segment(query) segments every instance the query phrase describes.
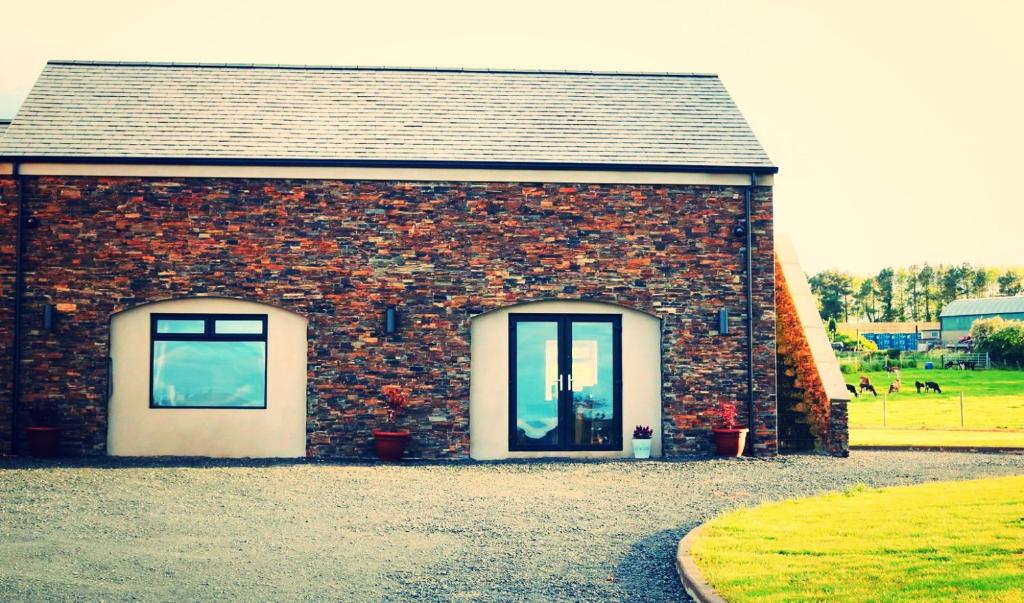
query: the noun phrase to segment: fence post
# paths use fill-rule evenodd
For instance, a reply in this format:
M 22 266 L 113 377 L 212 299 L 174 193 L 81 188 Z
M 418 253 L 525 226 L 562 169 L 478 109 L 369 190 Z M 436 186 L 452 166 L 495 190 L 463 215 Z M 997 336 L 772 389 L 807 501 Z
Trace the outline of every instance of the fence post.
M 960 393 L 960 416 L 961 428 L 965 428 L 964 404 L 964 395 L 962 390 Z
M 883 428 L 887 428 L 887 393 L 883 393 L 883 402 L 882 400 L 883 406 Z

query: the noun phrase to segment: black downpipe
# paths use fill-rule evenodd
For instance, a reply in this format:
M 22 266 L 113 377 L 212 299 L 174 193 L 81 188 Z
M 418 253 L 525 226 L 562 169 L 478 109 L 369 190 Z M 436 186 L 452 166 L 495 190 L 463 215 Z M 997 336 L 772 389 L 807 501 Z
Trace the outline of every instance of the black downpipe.
M 750 176 L 750 185 L 745 188 L 744 198 L 745 202 L 745 225 L 746 237 L 745 256 L 746 263 L 747 341 L 747 422 L 749 430 L 747 440 L 748 455 L 753 456 L 756 432 L 754 405 L 754 369 L 753 360 L 754 336 L 752 250 L 752 192 L 757 183 L 757 174 L 752 172 Z
M 11 411 L 11 453 L 15 455 L 18 451 L 18 436 L 21 395 L 21 343 L 22 301 L 24 285 L 23 263 L 24 243 L 25 210 L 24 195 L 24 178 L 20 171 L 20 164 L 14 163 L 13 172 L 17 185 L 17 217 L 15 251 L 15 281 L 13 306 L 13 331 Z

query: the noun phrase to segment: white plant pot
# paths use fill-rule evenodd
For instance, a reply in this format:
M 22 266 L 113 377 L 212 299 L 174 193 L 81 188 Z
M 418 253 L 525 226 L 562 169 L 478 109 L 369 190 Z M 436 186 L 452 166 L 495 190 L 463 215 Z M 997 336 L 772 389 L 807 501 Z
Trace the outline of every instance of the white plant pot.
M 637 459 L 646 459 L 650 458 L 651 446 L 651 439 L 633 439 L 632 443 L 633 447 L 634 457 Z

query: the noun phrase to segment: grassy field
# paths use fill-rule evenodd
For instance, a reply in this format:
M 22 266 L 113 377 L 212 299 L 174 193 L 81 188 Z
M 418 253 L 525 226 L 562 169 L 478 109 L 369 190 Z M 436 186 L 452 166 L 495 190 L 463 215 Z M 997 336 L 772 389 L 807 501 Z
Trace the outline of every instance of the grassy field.
M 935 429 L 913 429 L 891 428 L 883 429 L 857 428 L 850 431 L 850 446 L 895 446 L 977 448 L 1024 448 L 1024 431 L 939 430 Z
M 1024 447 L 1024 371 L 998 370 L 974 371 L 902 369 L 902 391 L 886 395 L 886 416 L 883 422 L 883 396 L 893 377 L 884 372 L 865 372 L 880 393 L 877 397 L 868 393 L 852 400 L 849 407 L 852 445 L 985 446 L 1010 447 Z M 914 381 L 936 381 L 944 393 L 916 393 Z M 860 374 L 843 375 L 848 383 L 857 385 Z M 964 393 L 964 424 L 961 428 L 960 392 Z M 993 430 L 992 434 L 979 434 L 976 430 Z M 969 433 L 959 433 L 961 429 L 975 430 Z M 927 434 L 923 429 L 938 430 Z M 883 431 L 883 423 L 890 429 Z
M 863 486 L 807 499 L 791 500 L 733 512 L 709 522 L 691 551 L 708 581 L 729 601 L 1024 601 L 1024 580 L 1021 573 L 1021 544 L 1024 540 L 1024 476 L 961 482 L 945 482 L 906 487 L 873 489 Z

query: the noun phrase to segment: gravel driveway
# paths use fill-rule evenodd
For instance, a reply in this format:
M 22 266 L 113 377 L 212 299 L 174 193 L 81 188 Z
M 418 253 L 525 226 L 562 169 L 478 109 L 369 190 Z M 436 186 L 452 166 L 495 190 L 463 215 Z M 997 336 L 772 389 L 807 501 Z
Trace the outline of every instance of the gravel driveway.
M 98 460 L 48 465 L 0 459 L 0 600 L 162 600 L 473 601 L 684 600 L 673 565 L 676 542 L 688 529 L 724 509 L 863 483 L 880 486 L 1024 472 L 1024 456 L 896 452 L 856 452 L 848 459 L 795 455 L 772 460 L 712 460 L 661 462 L 544 462 L 488 464 L 415 464 L 392 466 L 348 464 L 175 461 L 133 462 Z

